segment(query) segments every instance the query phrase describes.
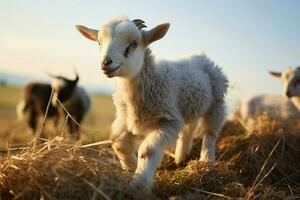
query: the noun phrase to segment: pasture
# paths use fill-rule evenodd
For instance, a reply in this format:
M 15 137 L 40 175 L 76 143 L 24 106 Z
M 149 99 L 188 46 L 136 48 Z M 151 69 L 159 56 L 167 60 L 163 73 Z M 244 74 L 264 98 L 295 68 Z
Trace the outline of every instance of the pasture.
M 22 93 L 21 88 L 12 86 L 0 86 L 0 125 L 1 123 L 0 131 L 0 135 L 1 139 L 0 143 L 0 147 L 4 149 L 13 133 L 12 141 L 11 141 L 13 145 L 19 145 L 27 143 L 33 139 L 33 134 L 29 130 L 25 123 L 17 121 L 16 110 L 16 105 L 20 100 Z M 110 129 L 110 125 L 113 120 L 114 116 L 114 107 L 112 103 L 111 97 L 96 94 L 92 96 L 92 108 L 89 113 L 86 117 L 82 125 L 83 138 L 81 139 L 85 142 L 89 142 L 98 141 L 102 139 L 107 139 Z M 46 125 L 47 133 L 50 138 L 53 136 L 57 136 L 57 134 L 53 128 L 53 122 L 50 120 Z M 68 132 L 64 135 L 68 138 Z M 60 125 L 63 126 L 63 119 Z
M 149 194 L 142 191 L 132 189 L 128 183 L 133 172 L 126 172 L 122 170 L 116 157 L 109 145 L 102 145 L 87 147 L 82 145 L 107 139 L 111 123 L 114 117 L 114 108 L 110 97 L 99 95 L 92 95 L 92 108 L 82 124 L 82 139 L 79 143 L 70 140 L 67 133 L 55 132 L 50 123 L 45 129 L 50 133 L 49 138 L 40 142 L 37 146 L 32 147 L 32 141 L 34 137 L 22 122 L 16 120 L 15 107 L 20 98 L 21 92 L 20 88 L 9 86 L 0 86 L 0 145 L 1 149 L 0 168 L 0 199 L 296 199 L 300 198 L 300 163 L 298 159 L 300 152 L 300 136 L 299 125 L 294 123 L 285 124 L 272 120 L 265 114 L 256 119 L 255 129 L 247 130 L 237 121 L 227 121 L 220 135 L 217 145 L 217 160 L 215 164 L 198 162 L 201 143 L 200 139 L 195 140 L 193 149 L 188 161 L 178 167 L 174 164 L 172 151 L 166 154 L 162 165 L 156 172 L 153 193 Z M 58 135 L 65 138 L 54 137 Z

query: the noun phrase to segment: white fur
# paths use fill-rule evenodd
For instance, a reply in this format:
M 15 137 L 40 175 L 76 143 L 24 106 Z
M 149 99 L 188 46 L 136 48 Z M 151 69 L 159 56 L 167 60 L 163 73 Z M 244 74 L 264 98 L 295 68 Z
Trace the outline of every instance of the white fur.
M 283 121 L 290 120 L 295 120 L 300 118 L 300 69 L 295 67 L 296 68 L 289 68 L 285 69 L 282 73 L 276 72 L 271 72 L 272 75 L 277 77 L 281 79 L 283 84 L 283 90 L 284 94 L 289 95 L 290 98 L 283 96 L 275 96 L 265 95 L 255 96 L 251 98 L 242 101 L 239 107 L 236 112 L 235 117 L 239 117 L 248 129 L 253 129 L 256 117 L 264 113 L 266 113 L 274 119 L 283 120 Z
M 215 145 L 218 134 L 223 124 L 225 115 L 224 106 L 224 96 L 227 90 L 228 81 L 220 68 L 204 55 L 197 55 L 176 61 L 165 61 L 155 62 L 147 46 L 152 42 L 162 38 L 169 28 L 169 24 L 162 24 L 149 31 L 139 30 L 130 20 L 122 18 L 110 22 L 101 27 L 97 37 L 100 41 L 103 57 L 109 55 L 113 61 L 112 66 L 121 64 L 120 68 L 107 76 L 116 77 L 117 89 L 113 97 L 116 108 L 116 118 L 112 125 L 113 148 L 118 156 L 123 168 L 136 171 L 133 182 L 136 187 L 151 188 L 155 171 L 161 162 L 164 150 L 168 147 L 176 144 L 175 157 L 176 164 L 184 161 L 191 149 L 192 143 L 192 133 L 199 119 L 203 118 L 204 137 L 200 161 L 215 161 Z M 128 58 L 122 54 L 131 40 L 137 40 L 139 44 L 136 49 L 132 49 Z M 81 29 L 82 26 L 78 26 L 80 32 L 84 32 L 85 36 L 94 32 L 87 32 L 88 28 Z M 145 139 L 139 141 L 141 137 Z M 92 36 L 87 38 L 96 38 Z
M 285 69 L 281 74 L 280 78 L 281 78 L 283 84 L 284 94 L 287 94 L 287 92 L 290 92 L 290 95 L 293 97 L 299 97 L 300 95 L 300 67 L 295 67 L 293 68 L 292 67 Z M 298 84 L 295 84 L 295 81 L 298 81 Z
M 25 119 L 26 118 L 25 113 L 25 107 L 26 105 L 24 100 L 21 100 L 18 104 L 16 108 L 16 111 L 18 120 L 20 120 L 20 121 Z
M 53 80 L 51 85 L 54 90 L 58 90 L 66 86 L 66 81 L 62 80 L 64 79 L 58 78 L 54 78 L 54 80 Z
M 60 89 L 65 87 L 67 83 L 63 79 L 59 78 L 54 78 L 51 84 L 52 88 L 54 92 L 53 96 L 55 97 L 53 98 L 52 98 L 51 102 L 54 107 L 56 107 L 58 103 L 56 100 L 58 95 L 58 92 Z
M 143 60 L 143 49 L 141 45 L 140 45 L 135 49 L 135 53 L 131 56 L 126 59 L 123 55 L 125 50 L 131 41 L 135 40 L 141 43 L 142 35 L 134 23 L 130 21 L 125 18 L 118 18 L 113 21 L 106 24 L 101 27 L 98 33 L 98 40 L 100 44 L 101 49 L 101 53 L 100 62 L 102 63 L 104 58 L 108 56 L 114 61 L 109 66 L 112 70 L 122 66 L 114 72 L 110 77 L 114 76 L 127 77 L 134 77 L 140 70 L 139 66 L 142 66 Z

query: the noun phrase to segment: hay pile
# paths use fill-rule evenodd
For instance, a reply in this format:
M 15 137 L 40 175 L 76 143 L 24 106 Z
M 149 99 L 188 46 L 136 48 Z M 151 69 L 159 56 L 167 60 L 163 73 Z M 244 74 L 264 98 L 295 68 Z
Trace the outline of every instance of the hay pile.
M 250 132 L 246 131 L 241 124 L 235 121 L 226 122 L 217 145 L 218 149 L 217 161 L 214 165 L 202 163 L 196 160 L 193 160 L 187 163 L 186 167 L 177 170 L 169 178 L 160 178 L 159 187 L 165 189 L 162 191 L 158 191 L 159 196 L 166 194 L 169 196 L 175 196 L 179 199 L 230 199 L 234 198 L 239 199 L 296 199 L 300 198 L 300 163 L 298 159 L 300 156 L 300 136 L 299 127 L 294 124 L 284 124 L 270 119 L 266 116 L 262 116 L 257 119 L 256 128 Z M 194 148 L 191 156 L 192 160 L 199 156 L 199 150 L 202 142 L 198 142 Z
M 40 145 L 33 149 L 29 149 L 14 155 L 9 156 L 1 159 L 0 164 L 0 192 L 2 199 L 105 199 L 132 198 L 133 189 L 128 186 L 128 180 L 131 175 L 122 171 L 111 150 L 106 147 L 99 151 L 91 148 L 83 149 L 78 145 L 63 144 L 51 142 L 50 146 L 48 142 Z
M 129 183 L 132 174 L 122 171 L 119 164 L 112 151 L 108 146 L 102 146 L 98 149 L 88 148 L 83 148 L 79 145 L 62 143 L 58 141 L 49 141 L 27 150 L 2 156 L 0 163 L 0 194 L 3 199 L 125 199 L 224 199 L 232 198 L 241 199 L 291 199 L 300 198 L 300 163 L 298 159 L 300 155 L 300 132 L 290 126 L 284 126 L 279 123 L 264 117 L 258 118 L 256 130 L 249 132 L 236 122 L 228 122 L 225 126 L 217 145 L 218 149 L 218 159 L 216 163 L 205 164 L 198 161 L 200 140 L 196 142 L 190 161 L 180 167 L 175 167 L 173 161 L 166 155 L 166 160 L 156 174 L 156 180 L 152 195 L 130 188 Z

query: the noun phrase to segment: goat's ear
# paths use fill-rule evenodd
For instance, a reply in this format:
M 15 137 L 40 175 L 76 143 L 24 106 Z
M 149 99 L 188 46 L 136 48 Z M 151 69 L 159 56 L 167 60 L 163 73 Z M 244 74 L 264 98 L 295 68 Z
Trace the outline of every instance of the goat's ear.
M 97 41 L 98 37 L 98 30 L 91 29 L 81 25 L 77 25 L 75 26 L 80 33 L 87 38 L 94 41 Z
M 282 74 L 283 73 L 279 72 L 269 71 L 270 74 L 275 77 L 280 78 Z
M 145 46 L 149 45 L 151 43 L 160 39 L 164 37 L 168 30 L 170 25 L 169 23 L 163 23 L 165 24 L 161 24 L 148 31 L 145 31 L 143 37 Z

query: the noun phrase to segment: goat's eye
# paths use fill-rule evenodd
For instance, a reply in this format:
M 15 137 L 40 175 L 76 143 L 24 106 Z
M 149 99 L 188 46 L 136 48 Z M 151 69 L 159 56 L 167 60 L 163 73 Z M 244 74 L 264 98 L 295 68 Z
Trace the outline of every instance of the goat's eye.
M 130 43 L 130 47 L 135 48 L 138 46 L 138 42 L 134 40 Z
M 99 46 L 100 45 L 101 45 L 99 40 L 97 41 Z

